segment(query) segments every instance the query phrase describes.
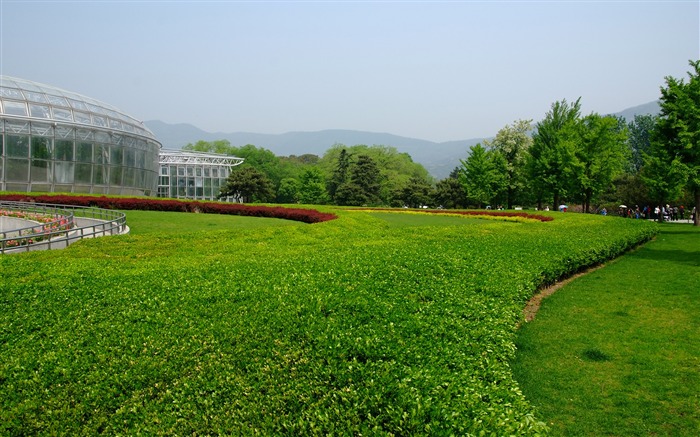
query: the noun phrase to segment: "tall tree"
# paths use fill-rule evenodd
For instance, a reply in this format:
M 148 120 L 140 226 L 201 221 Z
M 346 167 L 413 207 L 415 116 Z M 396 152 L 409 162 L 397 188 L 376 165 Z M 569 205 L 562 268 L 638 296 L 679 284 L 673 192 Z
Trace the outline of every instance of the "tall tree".
M 407 206 L 411 208 L 418 208 L 429 204 L 433 198 L 433 190 L 430 184 L 422 178 L 416 177 L 411 177 L 407 183 L 400 189 L 396 190 L 393 197 L 394 201 L 394 206 Z
M 450 176 L 437 182 L 434 192 L 434 203 L 448 209 L 455 208 L 462 208 L 466 206 L 466 198 L 463 186 L 462 185 L 459 180 L 459 170 L 456 174 L 453 170 Z
M 369 205 L 376 205 L 380 200 L 380 190 L 381 186 L 380 181 L 381 176 L 380 171 L 376 163 L 370 156 L 362 154 L 358 156 L 356 161 L 350 166 L 348 180 L 337 188 L 336 193 L 336 203 L 340 205 L 350 205 L 354 206 Z
M 582 201 L 584 212 L 589 212 L 592 201 L 600 194 L 611 187 L 613 178 L 622 172 L 628 159 L 627 130 L 623 122 L 612 116 L 603 116 L 593 113 L 576 122 L 569 123 L 565 130 L 563 137 L 572 142 L 576 157 L 575 176 L 575 186 Z
M 469 157 L 465 160 L 461 160 L 462 164 L 460 177 L 460 181 L 466 193 L 467 199 L 474 203 L 479 208 L 487 204 L 493 199 L 502 183 L 503 177 L 497 170 L 493 158 L 493 153 L 488 151 L 479 143 L 470 147 L 470 152 Z
M 228 197 L 233 197 L 239 199 L 242 203 L 257 202 L 264 202 L 272 200 L 274 196 L 274 192 L 272 183 L 266 175 L 255 168 L 249 165 L 244 164 L 231 171 L 225 185 L 220 190 L 219 198 Z
M 525 185 L 524 165 L 527 151 L 532 143 L 532 138 L 530 134 L 532 120 L 519 120 L 510 125 L 506 126 L 500 130 L 492 141 L 485 141 L 485 146 L 494 150 L 502 156 L 504 161 L 504 178 L 505 198 L 508 209 L 512 209 L 518 195 Z
M 336 192 L 340 186 L 341 186 L 347 181 L 350 164 L 350 157 L 346 149 L 347 148 L 342 148 L 339 153 L 336 165 L 327 184 L 328 193 L 332 201 L 336 201 Z
M 576 157 L 571 142 L 566 141 L 564 137 L 564 130 L 567 125 L 574 122 L 580 118 L 580 98 L 570 104 L 564 99 L 553 104 L 543 120 L 537 123 L 532 145 L 529 149 L 527 169 L 529 177 L 538 202 L 538 207 L 541 208 L 546 196 L 551 196 L 555 208 L 559 205 L 561 198 L 568 192 L 568 188 L 572 179 Z
M 643 155 L 650 152 L 651 146 L 652 135 L 656 125 L 658 116 L 647 114 L 642 115 L 638 114 L 634 118 L 628 125 L 629 135 L 628 140 L 630 152 L 630 158 L 628 171 L 632 173 L 638 173 L 641 169 L 643 165 Z
M 661 88 L 660 113 L 655 137 L 651 147 L 663 148 L 669 160 L 677 166 L 682 166 L 686 175 L 684 184 L 693 195 L 696 208 L 700 208 L 700 60 L 689 62 L 693 70 L 687 73 L 689 77 L 687 82 L 669 76 L 665 78 L 666 86 Z M 700 219 L 696 213 L 694 226 L 700 226 Z M 660 157 L 664 154 L 657 151 L 652 156 Z
M 304 204 L 325 204 L 329 201 L 324 177 L 318 168 L 310 168 L 302 172 L 299 189 L 299 201 Z

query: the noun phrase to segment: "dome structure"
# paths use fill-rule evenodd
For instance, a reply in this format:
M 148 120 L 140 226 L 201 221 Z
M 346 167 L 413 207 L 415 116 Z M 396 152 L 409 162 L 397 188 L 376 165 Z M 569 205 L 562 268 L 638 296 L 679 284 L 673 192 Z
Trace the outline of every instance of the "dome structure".
M 82 95 L 26 80 L 0 75 L 0 191 L 71 192 L 153 196 L 157 194 L 160 143 L 143 123 L 112 106 Z

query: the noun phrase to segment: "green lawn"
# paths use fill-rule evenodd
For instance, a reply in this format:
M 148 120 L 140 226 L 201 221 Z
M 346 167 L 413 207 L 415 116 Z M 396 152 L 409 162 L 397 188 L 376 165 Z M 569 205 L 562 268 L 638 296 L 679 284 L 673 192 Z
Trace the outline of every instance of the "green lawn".
M 656 224 L 601 216 L 552 213 L 554 222 L 517 222 L 441 216 L 385 214 L 336 209 L 339 219 L 311 225 L 286 221 L 186 213 L 126 212 L 131 235 L 84 240 L 62 250 L 0 256 L 0 435 L 93 435 L 99 433 L 129 435 L 422 435 L 537 434 L 543 427 L 512 374 L 516 332 L 525 303 L 538 287 L 589 264 L 608 259 L 655 235 Z
M 622 436 L 643 435 L 700 436 L 700 229 L 688 225 L 665 224 L 656 240 L 598 270 L 577 279 L 546 299 L 535 319 L 521 328 L 517 339 L 518 353 L 513 368 L 525 395 L 537 408 L 537 416 L 548 423 L 553 435 L 617 435 Z

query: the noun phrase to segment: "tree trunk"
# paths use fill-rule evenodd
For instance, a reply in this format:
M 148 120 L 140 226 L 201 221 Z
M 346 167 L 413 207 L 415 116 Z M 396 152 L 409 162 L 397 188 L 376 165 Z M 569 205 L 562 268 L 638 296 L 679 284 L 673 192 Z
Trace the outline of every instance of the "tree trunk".
M 559 201 L 560 199 L 558 191 L 555 191 L 554 193 L 553 200 L 554 204 L 552 210 L 557 211 L 559 210 L 559 206 L 560 202 Z
M 700 189 L 696 189 L 695 192 L 695 212 L 696 210 L 694 217 L 694 226 L 700 226 L 699 212 L 700 210 Z

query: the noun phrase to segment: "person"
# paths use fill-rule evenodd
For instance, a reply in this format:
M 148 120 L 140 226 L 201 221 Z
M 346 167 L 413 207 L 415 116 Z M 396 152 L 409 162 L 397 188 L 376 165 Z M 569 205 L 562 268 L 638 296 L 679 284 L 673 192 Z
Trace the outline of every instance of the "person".
M 680 219 L 682 220 L 685 219 L 685 209 L 683 205 L 680 205 L 679 208 Z
M 608 215 L 607 214 L 607 211 L 605 207 L 601 210 L 601 214 L 604 216 Z
M 690 216 L 691 222 L 694 222 L 695 220 L 695 216 L 697 212 L 696 211 L 696 207 L 694 206 L 691 211 L 691 215 Z

